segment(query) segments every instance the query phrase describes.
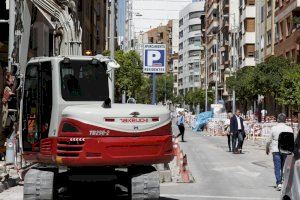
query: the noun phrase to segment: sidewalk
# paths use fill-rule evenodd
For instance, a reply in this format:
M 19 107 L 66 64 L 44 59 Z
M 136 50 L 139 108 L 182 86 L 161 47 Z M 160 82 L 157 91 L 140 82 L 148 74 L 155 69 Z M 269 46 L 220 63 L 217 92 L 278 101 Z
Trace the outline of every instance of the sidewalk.
M 21 180 L 17 172 L 14 167 L 15 166 L 10 165 L 5 167 L 5 163 L 4 161 L 0 161 L 0 193 L 8 189 L 17 185 L 18 185 Z

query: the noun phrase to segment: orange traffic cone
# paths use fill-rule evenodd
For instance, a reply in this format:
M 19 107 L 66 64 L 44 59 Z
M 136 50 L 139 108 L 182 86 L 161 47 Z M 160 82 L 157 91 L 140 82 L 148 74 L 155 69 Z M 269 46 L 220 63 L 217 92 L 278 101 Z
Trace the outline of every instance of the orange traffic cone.
M 194 182 L 194 180 L 190 173 L 188 169 L 187 157 L 186 153 L 183 157 L 182 161 L 182 165 L 180 167 L 181 181 L 184 183 L 189 183 Z

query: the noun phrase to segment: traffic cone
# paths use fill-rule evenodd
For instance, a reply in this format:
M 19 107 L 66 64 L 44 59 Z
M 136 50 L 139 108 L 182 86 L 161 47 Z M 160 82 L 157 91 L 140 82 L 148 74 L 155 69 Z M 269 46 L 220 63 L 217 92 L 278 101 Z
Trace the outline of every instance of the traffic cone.
M 185 183 L 189 183 L 194 182 L 194 179 L 188 169 L 187 157 L 186 153 L 183 157 L 180 168 L 181 180 L 181 182 Z
M 178 156 L 180 152 L 180 148 L 179 143 L 177 138 L 176 138 L 173 144 L 173 148 L 174 156 Z
M 181 150 L 179 154 L 177 156 L 177 163 L 176 161 L 177 165 L 178 166 L 180 167 L 180 170 L 183 162 L 183 151 Z

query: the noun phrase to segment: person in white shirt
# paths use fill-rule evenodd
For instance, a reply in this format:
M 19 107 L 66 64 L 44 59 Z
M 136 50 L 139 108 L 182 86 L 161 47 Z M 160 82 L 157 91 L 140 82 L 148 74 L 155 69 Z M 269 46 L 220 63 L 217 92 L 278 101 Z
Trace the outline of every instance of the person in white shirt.
M 282 184 L 282 173 L 283 167 L 285 160 L 285 155 L 281 154 L 279 151 L 278 147 L 278 143 L 279 135 L 283 132 L 289 132 L 293 133 L 293 129 L 285 124 L 286 120 L 286 115 L 282 113 L 280 115 L 279 113 L 277 120 L 278 124 L 275 126 L 271 128 L 271 130 L 270 135 L 267 141 L 266 148 L 266 152 L 267 156 L 270 152 L 272 152 L 274 167 L 274 171 L 276 180 L 277 190 L 281 190 Z

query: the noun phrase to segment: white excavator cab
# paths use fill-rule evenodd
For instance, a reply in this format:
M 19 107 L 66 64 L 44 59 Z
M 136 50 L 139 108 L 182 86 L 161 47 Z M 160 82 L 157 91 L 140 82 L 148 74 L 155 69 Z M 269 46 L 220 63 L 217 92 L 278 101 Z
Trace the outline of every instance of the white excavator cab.
M 45 138 L 52 137 L 57 137 L 62 110 L 66 107 L 72 105 L 89 104 L 104 101 L 110 97 L 109 85 L 111 84 L 110 71 L 120 66 L 115 62 L 106 57 L 100 56 L 91 57 L 85 56 L 70 56 L 66 57 L 60 56 L 58 57 L 51 57 L 35 58 L 30 60 L 25 71 L 21 115 L 22 123 L 22 143 L 23 151 L 40 151 L 40 141 Z

